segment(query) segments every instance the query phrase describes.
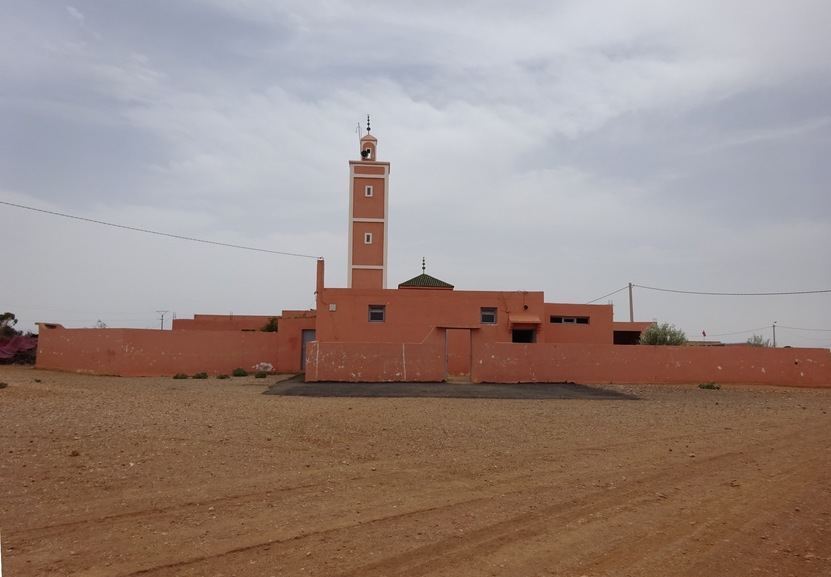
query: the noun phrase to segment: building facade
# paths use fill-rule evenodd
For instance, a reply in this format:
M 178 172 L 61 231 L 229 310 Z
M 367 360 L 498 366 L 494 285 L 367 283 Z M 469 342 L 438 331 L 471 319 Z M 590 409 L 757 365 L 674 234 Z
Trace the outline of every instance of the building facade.
M 360 145 L 361 160 L 350 161 L 350 210 L 349 277 L 346 288 L 324 287 L 324 261 L 318 261 L 315 339 L 307 348 L 306 381 L 435 381 L 468 382 L 622 382 L 633 383 L 744 382 L 812 386 L 831 385 L 831 352 L 824 350 L 809 354 L 782 351 L 633 346 L 651 322 L 614 322 L 612 305 L 590 305 L 546 302 L 543 291 L 457 291 L 452 284 L 427 275 L 426 271 L 392 289 L 386 287 L 389 163 L 376 160 L 378 140 L 367 131 Z M 383 198 L 375 198 L 380 184 Z
M 801 386 L 831 386 L 831 352 L 827 349 L 771 349 L 740 347 L 697 347 L 633 346 L 650 322 L 614 322 L 612 305 L 548 303 L 542 291 L 462 291 L 423 272 L 391 289 L 387 287 L 390 163 L 377 160 L 378 142 L 367 123 L 367 133 L 359 140 L 359 159 L 349 161 L 349 208 L 347 288 L 329 288 L 324 285 L 325 262 L 317 262 L 316 310 L 288 311 L 276 316 L 196 315 L 194 319 L 175 319 L 171 331 L 127 329 L 66 329 L 56 324 L 40 323 L 37 367 L 59 370 L 129 376 L 203 372 L 218 374 L 269 362 L 277 372 L 305 372 L 306 381 L 392 382 L 396 381 L 638 383 L 744 383 Z M 277 332 L 261 331 L 267 323 Z

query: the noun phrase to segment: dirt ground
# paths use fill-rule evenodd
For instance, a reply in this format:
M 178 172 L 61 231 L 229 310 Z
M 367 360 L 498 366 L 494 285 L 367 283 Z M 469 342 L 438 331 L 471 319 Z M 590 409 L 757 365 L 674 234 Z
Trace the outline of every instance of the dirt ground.
M 638 400 L 524 400 L 429 398 L 310 398 L 261 394 L 278 379 L 185 380 L 91 377 L 0 366 L 0 451 L 0 526 L 3 571 L 7 577 L 58 575 L 109 576 L 518 576 L 831 576 L 831 390 L 735 386 L 706 391 L 694 386 L 616 386 L 607 388 L 636 395 Z

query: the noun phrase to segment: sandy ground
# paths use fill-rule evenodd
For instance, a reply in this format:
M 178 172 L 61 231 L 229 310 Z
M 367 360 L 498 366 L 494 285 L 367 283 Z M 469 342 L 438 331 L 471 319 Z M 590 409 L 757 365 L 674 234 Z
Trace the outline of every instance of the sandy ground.
M 441 576 L 831 576 L 831 390 L 726 386 L 717 391 L 688 387 L 627 386 L 609 388 L 638 395 L 639 400 L 551 400 L 324 398 L 268 396 L 261 393 L 277 379 L 189 380 L 90 377 L 0 366 L 0 444 L 0 529 L 5 577 L 57 575 L 145 576 Z

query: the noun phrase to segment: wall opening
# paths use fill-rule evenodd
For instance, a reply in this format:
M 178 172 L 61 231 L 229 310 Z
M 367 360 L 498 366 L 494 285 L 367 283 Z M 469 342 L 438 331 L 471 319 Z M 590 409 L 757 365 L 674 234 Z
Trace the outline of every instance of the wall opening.
M 306 353 L 307 343 L 315 340 L 316 336 L 316 331 L 313 329 L 302 329 L 301 334 L 301 357 L 300 361 L 301 371 L 305 371 L 306 367 Z
M 589 317 L 570 317 L 556 316 L 552 315 L 549 319 L 551 324 L 589 324 L 590 320 Z
M 512 343 L 536 343 L 536 329 L 512 329 Z
M 368 310 L 368 318 L 369 322 L 385 322 L 385 305 L 369 305 Z

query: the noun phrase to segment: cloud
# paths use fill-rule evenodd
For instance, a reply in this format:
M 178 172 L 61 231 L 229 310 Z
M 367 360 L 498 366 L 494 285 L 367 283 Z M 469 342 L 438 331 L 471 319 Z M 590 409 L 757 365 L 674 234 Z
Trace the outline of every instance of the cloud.
M 466 289 L 545 290 L 549 300 L 584 302 L 629 283 L 703 288 L 831 285 L 827 270 L 831 205 L 826 191 L 829 174 L 829 38 L 823 27 L 831 15 L 827 2 L 660 2 L 656 0 L 533 2 L 321 2 L 232 0 L 101 3 L 79 0 L 68 7 L 18 2 L 0 23 L 0 196 L 79 215 L 225 242 L 326 256 L 328 284 L 345 284 L 347 161 L 358 153 L 356 129 L 370 112 L 381 158 L 391 161 L 390 283 L 414 277 L 427 256 L 428 272 Z M 40 239 L 14 267 L 38 289 L 10 294 L 15 303 L 50 310 L 114 311 L 156 309 L 221 313 L 242 303 L 255 313 L 306 306 L 315 264 L 187 243 L 13 212 L 14 232 Z M 734 328 L 767 324 L 773 310 L 641 292 L 636 310 L 683 325 Z M 831 326 L 812 301 L 786 303 L 776 318 Z
M 67 6 L 67 11 L 73 19 L 75 19 L 81 26 L 85 26 L 85 18 L 83 14 L 76 8 L 72 6 Z

